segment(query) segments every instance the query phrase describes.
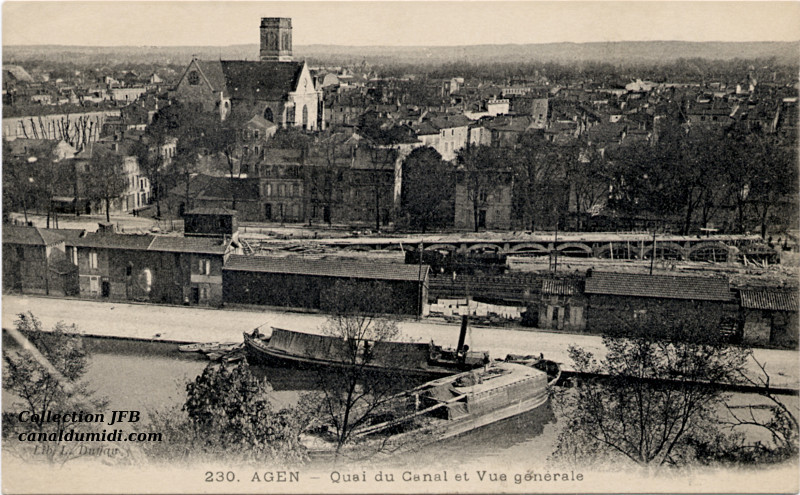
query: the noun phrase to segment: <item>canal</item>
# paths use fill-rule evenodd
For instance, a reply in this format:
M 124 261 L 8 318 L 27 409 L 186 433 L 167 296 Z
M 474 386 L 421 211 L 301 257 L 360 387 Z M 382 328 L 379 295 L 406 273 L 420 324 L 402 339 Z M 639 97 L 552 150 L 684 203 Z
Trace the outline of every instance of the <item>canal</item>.
M 150 411 L 170 409 L 183 404 L 186 397 L 186 384 L 195 379 L 210 362 L 200 354 L 178 352 L 178 344 L 102 338 L 83 337 L 84 345 L 91 355 L 85 380 L 98 397 L 104 397 L 109 401 L 108 410 L 139 410 L 146 420 Z M 528 462 L 541 465 L 552 452 L 557 435 L 556 421 L 549 407 L 542 407 L 530 412 L 439 443 L 429 445 L 414 453 L 399 457 L 387 464 L 423 466 L 432 468 L 453 466 L 453 461 L 463 462 L 487 460 L 501 462 L 506 459 L 524 459 Z M 301 394 L 311 389 L 316 379 L 313 372 L 293 369 L 253 366 L 253 372 L 264 377 L 273 385 L 274 406 L 278 408 L 296 404 Z M 10 405 L 12 398 L 3 391 L 3 402 Z M 4 345 L 14 345 L 10 338 L 4 338 Z
M 210 362 L 200 354 L 178 352 L 177 344 L 89 337 L 83 337 L 85 345 L 91 355 L 85 379 L 98 396 L 108 398 L 108 410 L 141 410 L 145 421 L 151 411 L 180 407 L 186 399 L 186 385 L 197 377 Z M 410 466 L 421 466 L 432 469 L 452 467 L 455 460 L 460 464 L 484 462 L 500 465 L 523 462 L 531 466 L 544 466 L 554 449 L 561 424 L 557 421 L 550 408 L 546 406 L 522 415 L 437 443 L 428 445 L 421 450 L 389 461 L 387 465 Z M 255 373 L 266 378 L 273 386 L 274 406 L 278 408 L 296 404 L 301 394 L 313 388 L 315 377 L 313 372 L 293 369 L 252 366 Z M 734 407 L 757 403 L 764 404 L 765 400 L 755 394 L 733 393 L 729 402 Z M 743 431 L 762 441 L 768 440 L 757 428 Z M 798 409 L 798 396 L 785 397 L 792 408 Z M 3 401 L 7 408 L 14 399 L 3 390 Z M 14 342 L 4 335 L 3 344 L 14 346 Z

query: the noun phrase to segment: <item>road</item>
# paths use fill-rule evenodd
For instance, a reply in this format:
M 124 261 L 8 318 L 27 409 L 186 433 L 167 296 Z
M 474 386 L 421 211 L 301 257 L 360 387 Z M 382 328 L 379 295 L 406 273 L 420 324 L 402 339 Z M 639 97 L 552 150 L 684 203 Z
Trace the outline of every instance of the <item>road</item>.
M 241 342 L 243 332 L 262 326 L 262 332 L 268 333 L 270 325 L 318 334 L 325 322 L 325 315 L 276 311 L 230 310 L 118 303 L 30 296 L 4 295 L 2 302 L 2 328 L 13 327 L 16 314 L 30 310 L 49 329 L 59 321 L 76 325 L 79 333 L 89 335 L 186 342 L 207 342 L 218 341 Z M 548 358 L 562 363 L 566 370 L 570 368 L 569 345 L 579 346 L 601 357 L 605 354 L 600 336 L 490 327 L 472 327 L 467 341 L 472 349 L 489 351 L 492 357 L 502 357 L 509 353 L 524 354 L 543 354 Z M 785 350 L 757 349 L 753 353 L 760 362 L 767 364 L 773 386 L 800 389 L 800 352 Z M 459 326 L 430 320 L 402 320 L 399 326 L 404 339 L 422 342 L 433 340 L 440 345 L 456 347 L 459 331 Z M 755 373 L 756 369 L 753 363 L 750 368 Z

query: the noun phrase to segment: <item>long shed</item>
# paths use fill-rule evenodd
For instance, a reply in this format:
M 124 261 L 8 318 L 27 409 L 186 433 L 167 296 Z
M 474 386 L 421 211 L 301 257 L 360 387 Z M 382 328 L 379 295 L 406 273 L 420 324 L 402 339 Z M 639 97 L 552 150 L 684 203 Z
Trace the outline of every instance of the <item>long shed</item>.
M 417 315 L 422 313 L 423 301 L 427 301 L 427 290 L 429 270 L 428 265 L 411 265 L 343 259 L 339 260 L 315 260 L 296 257 L 275 257 L 230 255 L 223 269 L 223 297 L 226 304 L 241 304 L 316 309 L 322 309 L 322 302 L 326 291 L 332 290 L 337 281 L 349 281 L 369 284 L 380 281 L 392 291 L 392 304 L 385 308 L 385 313 Z

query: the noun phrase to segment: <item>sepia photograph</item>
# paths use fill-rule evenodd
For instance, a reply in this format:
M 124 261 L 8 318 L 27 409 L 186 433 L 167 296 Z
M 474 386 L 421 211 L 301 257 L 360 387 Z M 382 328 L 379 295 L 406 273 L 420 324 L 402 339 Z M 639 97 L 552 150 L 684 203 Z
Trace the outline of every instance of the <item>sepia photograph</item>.
M 800 3 L 769 1 L 68 1 L 5 1 L 2 6 L 2 492 L 10 494 L 85 493 L 797 493 L 800 489 L 800 163 L 799 159 Z

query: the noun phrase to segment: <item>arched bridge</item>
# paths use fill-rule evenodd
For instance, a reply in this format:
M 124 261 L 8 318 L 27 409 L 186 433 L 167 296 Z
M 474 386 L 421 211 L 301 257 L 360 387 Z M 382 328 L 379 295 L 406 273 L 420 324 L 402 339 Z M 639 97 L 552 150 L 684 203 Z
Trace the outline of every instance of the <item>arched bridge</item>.
M 654 236 L 648 233 L 573 233 L 495 234 L 488 233 L 474 234 L 463 234 L 415 235 L 391 237 L 363 237 L 316 239 L 285 241 L 259 239 L 256 243 L 276 247 L 281 246 L 313 245 L 323 248 L 357 251 L 391 250 L 416 251 L 421 245 L 424 250 L 450 251 L 461 253 L 478 253 L 491 252 L 513 256 L 546 256 L 556 252 L 561 256 L 572 257 L 616 259 L 650 259 L 654 252 L 657 259 L 693 261 L 727 262 L 740 260 L 743 254 L 753 260 L 775 261 L 776 252 L 764 244 L 758 235 L 715 235 L 704 237 L 662 234 Z

